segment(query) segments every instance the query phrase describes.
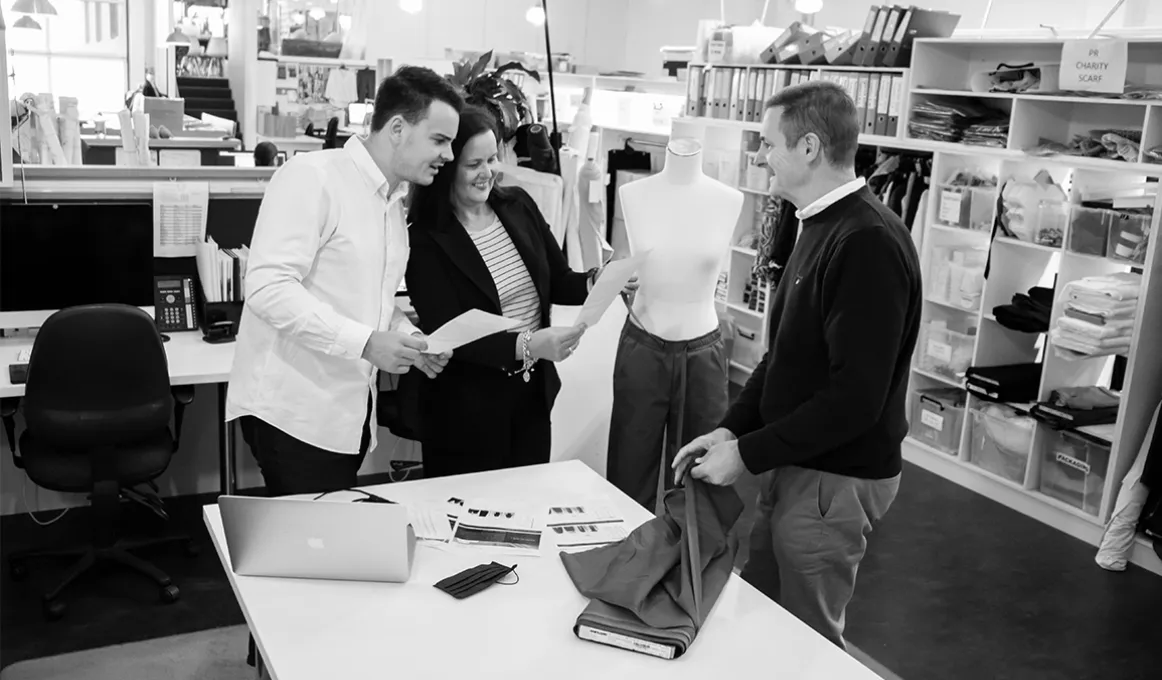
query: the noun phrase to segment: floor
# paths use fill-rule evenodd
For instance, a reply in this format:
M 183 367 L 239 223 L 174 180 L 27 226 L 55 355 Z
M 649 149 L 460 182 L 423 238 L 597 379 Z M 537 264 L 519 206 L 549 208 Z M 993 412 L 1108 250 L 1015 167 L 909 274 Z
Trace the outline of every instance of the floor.
M 898 499 L 871 542 L 848 615 L 848 638 L 873 668 L 909 680 L 940 678 L 947 680 L 1014 680 L 1114 678 L 1121 680 L 1145 680 L 1162 665 L 1161 578 L 1134 567 L 1124 573 L 1108 573 L 1094 565 L 1092 548 L 926 471 L 908 465 Z M 201 556 L 190 559 L 176 549 L 155 555 L 156 562 L 171 573 L 183 592 L 177 604 L 159 605 L 156 589 L 137 579 L 114 575 L 83 584 L 70 598 L 66 619 L 50 625 L 42 620 L 38 591 L 60 568 L 36 568 L 26 583 L 13 583 L 7 574 L 0 582 L 0 668 L 24 660 L 241 624 L 243 619 L 202 527 L 199 505 L 212 499 L 207 496 L 171 500 L 171 525 L 192 532 L 204 546 Z M 38 527 L 26 516 L 0 517 L 4 552 L 25 546 L 84 537 L 84 511 L 73 511 L 49 528 Z M 157 529 L 142 513 L 126 517 L 137 533 Z M 740 492 L 748 501 L 754 498 L 755 479 L 740 481 Z

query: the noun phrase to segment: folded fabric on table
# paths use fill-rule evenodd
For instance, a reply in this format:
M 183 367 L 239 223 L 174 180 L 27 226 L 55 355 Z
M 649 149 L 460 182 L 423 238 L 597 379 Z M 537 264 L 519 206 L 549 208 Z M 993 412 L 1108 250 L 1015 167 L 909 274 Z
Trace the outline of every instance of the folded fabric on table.
M 1010 329 L 1021 332 L 1034 333 L 1043 333 L 1049 331 L 1053 300 L 1053 292 L 1052 288 L 1034 287 L 1029 290 L 1027 294 L 1018 293 L 1013 296 L 1011 304 L 994 307 L 993 313 L 998 323 Z
M 731 530 L 743 511 L 743 503 L 733 488 L 708 485 L 687 476 L 684 486 L 669 491 L 664 498 L 664 513 L 637 528 L 621 542 L 579 553 L 561 553 L 566 571 L 579 592 L 592 600 L 577 619 L 573 632 L 580 637 L 666 658 L 678 658 L 690 647 L 730 577 L 738 545 Z
M 1120 394 L 1107 388 L 1094 386 L 1060 388 L 1052 391 L 1049 400 L 1035 404 L 1030 411 L 1031 415 L 1055 429 L 1068 429 L 1086 426 L 1112 424 L 1116 422 L 1120 406 Z

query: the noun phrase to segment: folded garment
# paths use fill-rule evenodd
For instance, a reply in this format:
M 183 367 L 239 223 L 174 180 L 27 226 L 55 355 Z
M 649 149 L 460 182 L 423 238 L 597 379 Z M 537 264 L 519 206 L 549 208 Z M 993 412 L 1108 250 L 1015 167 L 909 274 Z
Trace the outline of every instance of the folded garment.
M 1127 353 L 1132 343 L 1132 337 L 1122 337 L 1106 340 L 1093 340 L 1064 331 L 1059 328 L 1054 328 L 1050 333 L 1051 340 L 1058 356 L 1067 360 L 1073 360 L 1084 357 L 1106 356 Z
M 1134 320 L 1130 319 L 1116 319 L 1099 325 L 1094 323 L 1067 315 L 1063 315 L 1057 322 L 1058 327 L 1067 332 L 1095 340 L 1103 340 L 1132 335 Z
M 1068 283 L 1065 287 L 1065 294 L 1072 299 L 1084 299 L 1090 296 L 1124 301 L 1137 299 L 1140 293 L 1141 283 L 1141 275 L 1131 272 L 1121 272 L 1113 274 L 1088 277 Z
M 1053 292 L 1052 288 L 1034 287 L 1026 294 L 1017 293 L 1013 296 L 1011 304 L 998 306 L 993 309 L 993 313 L 998 323 L 1012 330 L 1029 333 L 1043 333 L 1049 331 L 1053 300 Z
M 1111 337 L 1101 338 L 1097 338 L 1076 333 L 1068 329 L 1059 326 L 1053 330 L 1056 339 L 1062 339 L 1077 344 L 1083 344 L 1089 346 L 1093 346 L 1101 349 L 1130 347 L 1132 343 L 1132 336 L 1129 334 L 1124 334 Z
M 1111 408 L 1117 408 L 1120 404 L 1120 394 L 1108 388 L 1096 386 L 1084 386 L 1082 387 L 1065 387 L 1051 391 L 1050 399 L 1048 403 L 1053 406 L 1081 410 Z
M 1038 403 L 1031 408 L 1030 413 L 1033 417 L 1057 430 L 1071 429 L 1081 427 L 1111 424 L 1116 422 L 1119 410 L 1118 406 L 1089 409 L 1078 409 L 1059 406 L 1046 403 Z
M 1070 302 L 1065 305 L 1064 315 L 1097 325 L 1105 325 L 1109 323 L 1115 323 L 1129 321 L 1131 325 L 1136 315 L 1136 300 L 1132 303 L 1116 303 L 1116 307 L 1112 310 L 1102 309 L 1097 307 Z
M 743 510 L 743 503 L 733 488 L 709 485 L 688 477 L 683 487 L 673 489 L 664 497 L 664 513 L 637 528 L 622 542 L 579 553 L 561 553 L 561 559 L 571 580 L 581 593 L 592 600 L 578 618 L 574 630 L 578 637 L 667 658 L 678 658 L 689 648 L 731 575 L 738 546 L 732 530 Z

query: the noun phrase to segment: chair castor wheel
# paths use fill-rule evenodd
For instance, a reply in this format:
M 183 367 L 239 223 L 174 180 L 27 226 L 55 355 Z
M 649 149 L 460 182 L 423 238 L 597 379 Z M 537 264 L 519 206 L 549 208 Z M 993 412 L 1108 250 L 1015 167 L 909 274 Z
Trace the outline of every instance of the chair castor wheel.
M 193 558 L 199 556 L 201 552 L 201 548 L 198 544 L 191 540 L 186 542 L 184 545 L 184 552 L 187 557 Z
M 60 620 L 64 616 L 66 609 L 65 604 L 58 600 L 45 600 L 43 603 L 43 613 L 46 620 L 51 622 Z
M 12 560 L 9 564 L 9 570 L 11 579 L 18 582 L 24 580 L 28 575 L 27 567 L 23 561 Z
M 160 590 L 160 598 L 163 603 L 167 604 L 171 604 L 178 601 L 180 598 L 180 590 L 173 584 L 162 587 Z

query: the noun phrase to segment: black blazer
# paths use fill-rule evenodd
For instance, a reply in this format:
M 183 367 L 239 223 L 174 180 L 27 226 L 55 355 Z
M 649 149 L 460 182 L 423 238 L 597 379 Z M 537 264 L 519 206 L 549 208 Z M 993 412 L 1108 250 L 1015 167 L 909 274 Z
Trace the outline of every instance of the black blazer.
M 418 384 L 420 440 L 434 446 L 466 450 L 483 445 L 508 450 L 512 412 L 510 381 L 523 379 L 511 374 L 522 367 L 515 354 L 518 332 L 506 332 L 492 335 L 456 349 L 447 367 L 436 379 L 429 379 L 413 369 L 405 378 Z M 499 296 L 491 275 L 473 240 L 450 210 L 435 224 L 411 224 L 409 228 L 410 252 L 406 276 L 407 291 L 424 334 L 430 334 L 451 319 L 472 308 L 501 315 Z M 521 255 L 540 296 L 542 326 L 549 327 L 551 305 L 582 305 L 588 294 L 588 274 L 572 271 L 538 207 L 524 189 L 508 187 L 493 192 L 489 202 Z M 546 412 L 550 412 L 561 384 L 553 361 L 538 361 L 534 374 L 545 389 Z

